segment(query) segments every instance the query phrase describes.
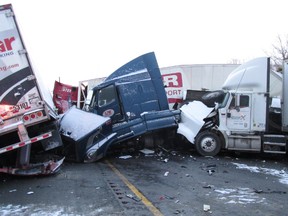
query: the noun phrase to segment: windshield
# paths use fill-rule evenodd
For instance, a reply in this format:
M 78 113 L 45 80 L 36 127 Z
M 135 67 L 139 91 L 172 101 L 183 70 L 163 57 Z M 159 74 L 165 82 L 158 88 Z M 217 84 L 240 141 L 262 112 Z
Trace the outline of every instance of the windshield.
M 229 99 L 229 93 L 227 93 L 229 92 L 225 93 L 224 100 L 223 98 L 222 102 L 219 102 L 218 107 L 218 108 L 222 108 L 225 107 Z

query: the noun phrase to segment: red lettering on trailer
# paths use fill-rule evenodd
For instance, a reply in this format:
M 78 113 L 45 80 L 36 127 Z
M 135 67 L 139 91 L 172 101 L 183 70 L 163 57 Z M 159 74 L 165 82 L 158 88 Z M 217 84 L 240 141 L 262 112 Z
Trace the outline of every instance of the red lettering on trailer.
M 169 96 L 177 95 L 181 95 L 181 91 L 182 93 L 181 89 L 176 89 L 178 90 L 170 90 L 166 91 L 166 94 Z
M 13 37 L 9 38 L 4 39 L 4 43 L 3 41 L 0 41 L 0 52 L 2 52 L 11 51 L 12 49 L 12 42 L 15 41 L 15 38 Z
M 182 74 L 179 72 L 175 72 L 177 73 L 163 74 L 162 77 L 164 84 L 164 86 L 169 87 L 176 87 L 180 88 L 183 87 Z

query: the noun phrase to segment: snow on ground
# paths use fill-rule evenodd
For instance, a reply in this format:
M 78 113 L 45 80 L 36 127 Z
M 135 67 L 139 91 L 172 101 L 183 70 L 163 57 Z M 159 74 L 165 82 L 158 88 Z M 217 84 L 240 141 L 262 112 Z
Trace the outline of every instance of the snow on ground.
M 14 205 L 10 204 L 5 206 L 4 205 L 0 205 L 0 215 L 3 216 L 11 216 L 9 215 L 18 216 L 26 215 L 33 216 L 39 216 L 37 215 L 46 216 L 79 216 L 83 214 L 81 214 L 73 213 L 73 211 L 72 207 L 65 208 L 54 205 L 55 206 L 39 205 L 23 205 L 25 206 L 19 205 Z M 97 208 L 88 214 L 91 215 L 100 215 L 105 214 L 106 210 L 110 211 L 109 207 L 104 207 L 102 208 Z
M 243 188 L 229 189 L 222 188 L 214 190 L 219 194 L 217 195 L 218 199 L 225 201 L 225 203 L 230 204 L 246 204 L 263 203 L 265 200 L 265 198 L 260 198 L 255 192 L 255 190 L 248 188 Z
M 236 168 L 239 169 L 245 169 L 250 171 L 251 172 L 260 173 L 268 175 L 271 175 L 279 178 L 279 182 L 283 184 L 287 184 L 288 186 L 288 173 L 284 170 L 283 169 L 281 170 L 272 169 L 268 168 L 264 168 L 255 166 L 249 166 L 245 164 L 235 163 L 231 163 L 237 166 Z

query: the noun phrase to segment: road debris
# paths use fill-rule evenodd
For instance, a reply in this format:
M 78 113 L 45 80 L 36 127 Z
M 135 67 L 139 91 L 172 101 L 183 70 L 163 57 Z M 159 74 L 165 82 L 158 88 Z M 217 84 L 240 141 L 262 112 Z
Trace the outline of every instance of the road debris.
M 119 159 L 128 159 L 133 157 L 130 155 L 126 155 L 124 156 L 120 156 Z
M 209 185 L 204 185 L 203 188 L 210 189 L 214 186 L 207 184 Z
M 167 158 L 166 158 L 162 161 L 166 163 L 167 163 L 169 159 Z
M 144 148 L 146 149 L 138 150 L 146 156 L 153 155 L 154 155 L 155 151 L 153 150 L 148 149 Z
M 166 171 L 164 174 L 164 176 L 168 176 L 169 172 L 170 171 Z
M 141 199 L 137 197 L 132 195 L 133 194 L 126 194 L 126 198 L 127 197 L 135 201 L 140 202 L 141 200 Z
M 204 164 L 202 164 L 201 169 L 208 172 L 209 175 L 212 175 L 215 171 L 216 173 L 216 164 L 212 164 L 204 166 L 206 165 Z
M 203 205 L 203 209 L 206 213 L 207 212 L 211 210 L 210 205 L 205 204 Z

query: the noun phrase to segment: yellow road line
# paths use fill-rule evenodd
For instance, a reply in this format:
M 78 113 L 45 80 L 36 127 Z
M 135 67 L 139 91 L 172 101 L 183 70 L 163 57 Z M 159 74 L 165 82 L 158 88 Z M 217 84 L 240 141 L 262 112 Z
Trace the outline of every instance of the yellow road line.
M 113 171 L 113 172 L 117 174 L 118 176 L 126 185 L 140 200 L 141 198 L 142 203 L 150 210 L 153 215 L 158 216 L 163 216 L 163 214 L 147 199 L 134 185 L 130 183 L 126 177 L 120 173 L 120 171 L 107 160 L 106 159 L 106 163 Z

